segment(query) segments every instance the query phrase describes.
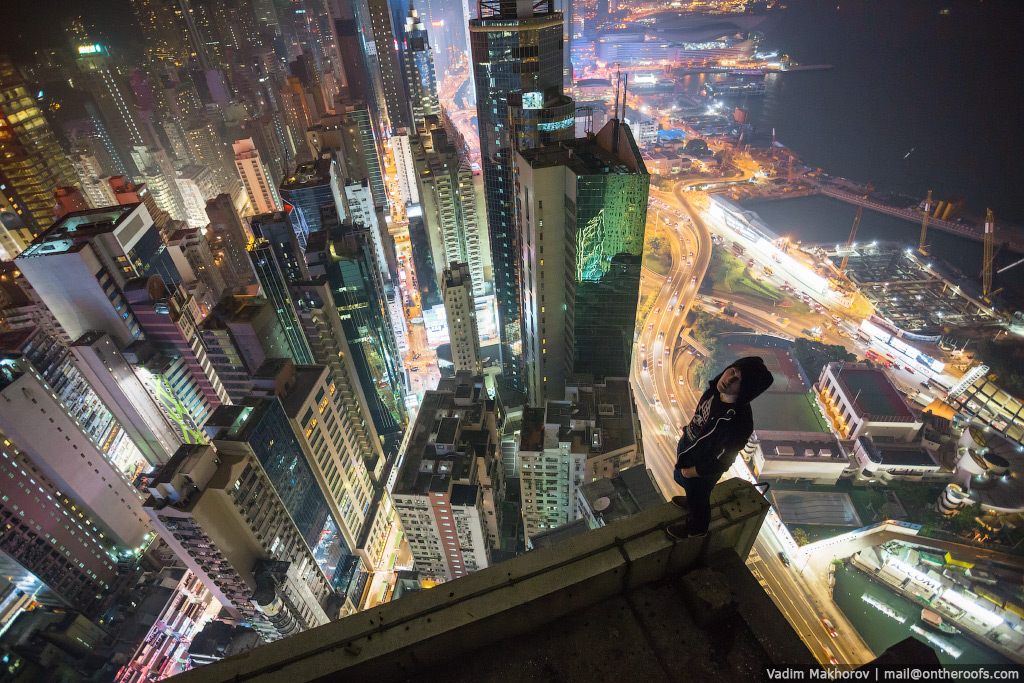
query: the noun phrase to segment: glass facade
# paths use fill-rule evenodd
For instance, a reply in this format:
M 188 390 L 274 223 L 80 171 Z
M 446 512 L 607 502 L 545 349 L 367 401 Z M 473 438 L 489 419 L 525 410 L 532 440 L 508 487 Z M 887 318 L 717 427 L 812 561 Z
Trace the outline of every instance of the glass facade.
M 574 338 L 574 372 L 591 373 L 599 383 L 606 377 L 629 377 L 638 300 L 650 176 L 646 174 L 617 173 L 581 176 L 577 180 L 576 203 L 566 200 L 568 233 L 576 235 Z
M 248 398 L 242 406 L 224 406 L 213 414 L 209 430 L 223 429 L 216 437 L 222 440 L 245 442 L 259 461 L 300 533 L 313 553 L 318 564 L 339 593 L 346 594 L 352 575 L 342 570 L 351 551 L 342 535 L 337 521 L 332 514 L 315 475 L 304 454 L 283 407 L 278 398 Z
M 306 259 L 312 276 L 326 275 L 352 355 L 353 361 L 377 431 L 383 440 L 385 455 L 390 455 L 396 450 L 408 419 L 404 400 L 405 384 L 402 361 L 392 327 L 385 288 L 369 229 L 357 224 L 345 223 L 329 229 L 310 244 Z
M 269 242 L 262 240 L 253 245 L 249 252 L 251 261 L 264 294 L 273 306 L 284 332 L 290 351 L 290 356 L 296 364 L 313 364 L 314 360 L 308 341 L 303 332 L 300 321 L 290 296 L 286 278 L 277 260 L 277 256 Z
M 513 145 L 521 149 L 574 138 L 574 127 L 540 126 L 561 121 L 573 108 L 572 102 L 562 94 L 562 68 L 564 43 L 562 14 L 554 12 L 516 17 L 516 6 L 502 2 L 502 12 L 470 21 L 471 43 L 486 210 L 500 323 L 502 370 L 504 383 L 513 389 L 524 390 L 519 267 L 522 241 L 515 228 L 514 209 Z
M 409 94 L 413 112 L 413 123 L 414 127 L 422 123 L 425 116 L 439 113 L 440 109 L 437 94 L 437 86 L 432 49 L 429 43 L 427 32 L 415 9 L 410 9 L 409 16 L 406 20 L 405 45 L 405 59 L 406 77 L 409 87 Z
M 291 217 L 301 246 L 304 250 L 309 234 L 322 230 L 321 207 L 330 206 L 340 209 L 343 205 L 341 197 L 337 166 L 333 159 L 320 159 L 298 166 L 294 174 L 283 181 L 279 189 L 281 200 L 292 208 Z

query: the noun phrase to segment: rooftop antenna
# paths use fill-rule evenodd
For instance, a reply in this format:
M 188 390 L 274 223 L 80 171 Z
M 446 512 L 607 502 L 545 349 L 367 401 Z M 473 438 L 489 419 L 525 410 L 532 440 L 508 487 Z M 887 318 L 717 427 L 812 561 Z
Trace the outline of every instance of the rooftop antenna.
M 625 121 L 626 105 L 628 85 L 628 72 L 626 72 L 623 77 L 623 86 L 622 109 L 622 120 Z
M 616 111 L 617 117 L 615 123 L 615 128 L 613 133 L 612 148 L 612 153 L 617 155 L 620 134 L 619 131 L 620 126 L 624 125 L 625 120 L 626 96 L 628 81 L 628 71 L 623 76 L 622 103 L 621 118 L 618 118 L 618 110 Z M 618 102 L 615 103 L 618 107 Z
M 621 72 L 617 70 L 615 102 L 615 114 L 612 121 L 614 127 L 612 133 L 612 138 L 611 145 L 613 154 L 617 152 L 619 133 L 619 122 L 618 118 L 619 110 L 619 88 L 621 77 Z

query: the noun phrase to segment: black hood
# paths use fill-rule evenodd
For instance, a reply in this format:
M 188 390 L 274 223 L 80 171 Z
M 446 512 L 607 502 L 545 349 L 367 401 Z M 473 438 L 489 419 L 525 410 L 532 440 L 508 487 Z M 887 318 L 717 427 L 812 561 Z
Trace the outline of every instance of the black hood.
M 741 371 L 741 385 L 737 403 L 748 404 L 764 392 L 773 384 L 774 378 L 772 374 L 765 365 L 763 359 L 757 356 L 748 356 L 737 360 L 729 366 L 721 373 L 710 380 L 710 387 L 714 389 L 725 371 L 730 367 L 735 367 Z

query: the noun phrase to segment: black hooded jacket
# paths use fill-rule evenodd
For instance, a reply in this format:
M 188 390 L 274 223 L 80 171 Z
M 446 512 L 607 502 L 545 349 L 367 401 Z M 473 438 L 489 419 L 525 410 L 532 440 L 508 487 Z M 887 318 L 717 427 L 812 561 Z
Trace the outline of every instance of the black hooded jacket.
M 717 479 L 729 469 L 739 451 L 745 446 L 753 431 L 753 422 L 750 402 L 770 387 L 774 378 L 760 357 L 752 356 L 739 359 L 730 366 L 738 368 L 741 374 L 739 394 L 736 403 L 724 403 L 721 399 L 716 386 L 724 371 L 710 381 L 708 387 L 698 402 L 697 407 L 677 446 L 676 470 L 694 466 L 699 476 Z

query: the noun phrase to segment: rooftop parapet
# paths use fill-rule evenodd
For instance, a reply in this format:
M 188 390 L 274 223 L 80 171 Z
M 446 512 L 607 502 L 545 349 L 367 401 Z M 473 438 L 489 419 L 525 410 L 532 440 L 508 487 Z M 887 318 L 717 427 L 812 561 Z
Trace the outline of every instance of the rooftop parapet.
M 664 504 L 611 524 L 393 602 L 175 677 L 180 683 L 358 681 L 440 680 L 461 681 L 554 680 L 666 680 L 760 679 L 768 667 L 817 668 L 813 657 L 743 564 L 770 505 L 748 482 L 736 479 L 719 484 L 713 492 L 713 519 L 708 537 L 675 542 L 664 530 L 683 514 L 672 504 Z M 714 634 L 729 633 L 726 644 Z

